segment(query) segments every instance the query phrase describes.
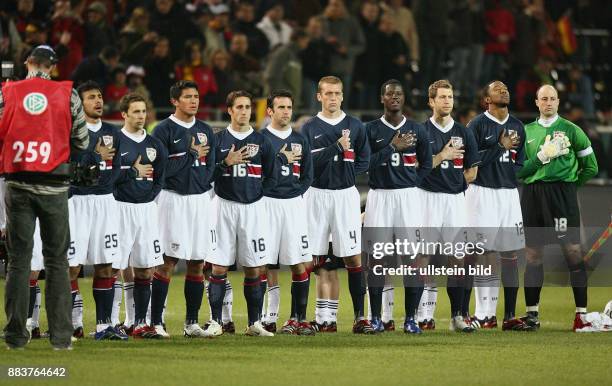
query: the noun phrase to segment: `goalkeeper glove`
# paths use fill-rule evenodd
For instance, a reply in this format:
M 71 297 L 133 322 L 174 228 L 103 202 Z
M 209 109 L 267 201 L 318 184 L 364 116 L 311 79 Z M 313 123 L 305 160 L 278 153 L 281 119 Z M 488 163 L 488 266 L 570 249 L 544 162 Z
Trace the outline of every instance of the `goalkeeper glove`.
M 551 141 L 551 135 L 546 135 L 544 144 L 540 146 L 540 150 L 537 154 L 538 159 L 544 164 L 548 163 L 553 159 L 569 153 L 569 148 L 571 144 L 566 135 L 554 137 Z

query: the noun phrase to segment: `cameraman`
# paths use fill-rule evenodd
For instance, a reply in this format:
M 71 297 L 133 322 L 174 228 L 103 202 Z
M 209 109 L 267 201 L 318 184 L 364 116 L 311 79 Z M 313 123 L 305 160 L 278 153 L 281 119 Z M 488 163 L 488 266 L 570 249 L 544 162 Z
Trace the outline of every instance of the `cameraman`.
M 89 140 L 81 101 L 71 82 L 56 82 L 50 80 L 50 75 L 57 62 L 56 53 L 49 46 L 39 46 L 33 49 L 26 62 L 28 73 L 25 80 L 5 83 L 0 94 L 0 170 L 6 177 L 6 193 L 8 265 L 5 296 L 5 307 L 7 319 L 5 338 L 8 349 L 20 349 L 28 343 L 29 335 L 26 329 L 29 297 L 28 281 L 33 245 L 33 234 L 37 217 L 40 223 L 45 269 L 47 273 L 45 299 L 51 343 L 55 350 L 71 349 L 72 324 L 71 319 L 71 296 L 67 256 L 69 243 L 68 194 L 70 174 L 69 160 L 71 151 L 77 152 L 87 148 Z

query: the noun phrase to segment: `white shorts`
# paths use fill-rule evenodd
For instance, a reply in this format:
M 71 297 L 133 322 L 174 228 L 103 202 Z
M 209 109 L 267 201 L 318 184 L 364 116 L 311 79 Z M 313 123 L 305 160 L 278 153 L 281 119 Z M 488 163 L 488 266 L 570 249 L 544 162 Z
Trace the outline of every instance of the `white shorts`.
M 238 203 L 217 197 L 217 249 L 216 253 L 206 258 L 207 262 L 222 266 L 230 266 L 236 262 L 245 267 L 258 267 L 269 264 L 271 260 L 268 255 L 268 237 L 269 231 L 267 211 L 263 200 L 248 204 Z
M 523 249 L 525 245 L 522 214 L 518 189 L 494 189 L 471 184 L 466 192 L 466 197 L 470 227 L 475 234 L 475 240 L 485 242 L 485 249 L 491 251 L 511 251 Z
M 119 245 L 119 258 L 113 265 L 113 269 L 125 269 L 129 266 L 136 268 L 150 268 L 163 264 L 162 253 L 162 245 L 159 239 L 159 234 L 158 209 L 155 202 L 144 203 L 140 204 L 121 202 L 116 202 L 119 209 L 120 224 Z
M 369 238 L 368 242 L 392 242 L 396 239 L 412 241 L 418 241 L 420 233 L 417 233 L 422 222 L 423 214 L 423 206 L 421 203 L 421 194 L 417 188 L 406 188 L 404 189 L 370 189 L 367 197 L 364 222 L 365 231 Z M 371 228 L 381 228 L 379 229 L 369 229 Z M 374 240 L 369 236 L 374 236 Z
M 40 228 L 39 221 L 37 218 L 34 234 L 34 240 L 31 264 L 31 271 L 40 271 L 44 269 L 44 259 L 42 251 L 42 242 L 40 234 Z
M 334 255 L 338 257 L 346 257 L 361 254 L 361 230 L 360 197 L 359 193 L 355 187 L 339 190 L 329 190 L 310 187 L 306 193 L 306 198 L 308 206 L 308 226 L 312 254 L 317 256 L 328 255 L 330 233 L 332 237 L 332 246 Z
M 111 193 L 106 195 L 74 195 L 68 200 L 70 236 L 71 240 L 68 255 L 69 267 L 75 267 L 81 265 L 110 264 L 118 260 L 119 222 L 117 203 Z
M 269 264 L 293 265 L 312 261 L 312 257 L 309 246 L 308 229 L 307 222 L 303 220 L 307 217 L 307 209 L 306 200 L 301 196 L 288 199 L 280 199 L 268 197 L 264 197 L 263 200 L 267 209 L 269 222 L 269 238 L 267 244 L 269 256 L 271 261 Z
M 467 205 L 464 193 L 451 194 L 447 193 L 432 192 L 420 189 L 421 195 L 421 200 L 423 207 L 423 216 L 421 220 L 422 227 L 426 228 L 425 237 L 427 241 L 452 242 L 463 242 L 472 241 L 471 239 L 464 237 L 465 228 L 469 225 L 467 213 Z
M 160 236 L 165 255 L 185 260 L 203 260 L 217 250 L 215 222 L 212 217 L 212 198 L 211 191 L 196 195 L 183 195 L 170 191 L 162 190 L 157 199 L 159 211 Z

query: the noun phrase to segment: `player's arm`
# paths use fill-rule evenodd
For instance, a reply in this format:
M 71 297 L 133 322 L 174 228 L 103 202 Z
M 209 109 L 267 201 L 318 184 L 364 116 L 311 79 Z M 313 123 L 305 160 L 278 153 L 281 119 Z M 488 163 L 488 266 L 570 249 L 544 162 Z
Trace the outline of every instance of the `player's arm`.
M 216 164 L 217 152 L 216 154 L 217 146 L 217 142 L 218 140 L 216 135 L 214 135 L 212 128 L 208 134 L 207 132 L 208 140 L 208 146 L 211 148 L 206 156 L 206 168 L 208 177 L 210 182 L 214 181 L 213 180 L 214 173 L 216 169 Z M 166 169 L 169 168 L 167 164 Z
M 497 143 L 491 145 L 487 145 L 486 139 L 482 132 L 481 120 L 477 120 L 476 122 L 472 121 L 468 123 L 467 127 L 473 134 L 476 140 L 477 145 L 479 150 L 481 161 L 481 165 L 484 166 L 489 164 L 497 160 L 507 149 L 501 142 L 505 132 L 505 130 L 503 131 L 498 139 Z
M 263 179 L 262 184 L 265 190 L 270 189 L 275 187 L 278 181 L 277 173 L 281 163 L 281 161 L 277 154 L 274 150 L 270 140 L 265 136 L 262 145 L 262 169 L 263 173 L 262 177 Z
M 417 139 L 416 152 L 418 164 L 417 171 L 417 185 L 430 173 L 433 167 L 433 161 L 431 144 L 430 142 L 428 133 L 424 127 L 419 125 L 417 132 Z
M 587 181 L 597 175 L 598 169 L 597 161 L 589 139 L 582 129 L 575 125 L 574 136 L 572 142 L 572 146 L 575 150 L 576 157 L 578 162 L 578 176 L 577 185 L 580 186 L 584 185 Z
M 443 148 L 440 152 L 432 156 L 432 168 L 436 168 L 444 161 L 448 160 L 452 160 L 460 157 L 466 150 L 456 148 L 452 146 L 452 142 L 450 139 L 447 144 Z
M 526 133 L 524 127 L 521 122 L 518 132 L 520 142 L 516 148 L 516 156 L 514 166 L 514 170 L 516 174 L 521 168 L 522 168 L 526 161 L 525 145 L 526 143 Z
M 316 148 L 314 146 L 314 139 L 311 132 L 310 127 L 304 127 L 304 133 L 303 133 L 310 145 L 313 162 L 314 167 L 322 167 L 326 165 L 333 157 L 342 153 L 343 151 L 342 147 L 337 141 L 326 147 Z
M 358 132 L 357 137 L 355 141 L 355 151 L 356 155 L 355 164 L 355 174 L 357 175 L 368 171 L 370 162 L 370 158 L 371 150 L 369 144 L 364 126 L 361 123 L 358 128 Z
M 171 155 L 171 158 L 168 158 L 171 144 L 173 140 L 168 126 L 163 124 L 158 124 L 154 129 L 151 135 L 160 141 L 166 152 L 167 161 L 166 172 L 165 171 L 167 177 L 175 176 L 178 172 L 184 169 L 188 165 L 193 164 L 198 155 L 197 151 L 195 151 L 190 147 L 191 143 L 191 136 L 185 136 L 184 140 L 187 151 L 182 155 Z
M 302 157 L 301 162 L 300 178 L 299 181 L 301 194 L 304 194 L 311 185 L 313 181 L 314 177 L 313 165 L 311 152 L 310 151 L 310 147 L 307 141 L 303 141 Z
M 113 135 L 113 146 L 115 149 L 115 153 L 112 160 L 112 164 L 111 183 L 115 181 L 119 178 L 121 171 L 121 154 L 119 150 L 119 135 L 117 135 L 118 131 L 115 131 Z
M 467 167 L 464 171 L 464 177 L 467 183 L 469 184 L 475 180 L 477 176 L 478 168 L 481 162 L 480 155 L 478 151 L 478 146 L 475 138 L 471 131 L 466 129 L 465 144 L 464 163 Z
M 168 162 L 168 154 L 165 146 L 157 141 L 157 146 L 158 155 L 155 159 L 152 164 L 153 168 L 153 187 L 151 193 L 151 199 L 153 199 L 159 194 L 162 189 L 164 181 L 166 171 L 166 167 Z

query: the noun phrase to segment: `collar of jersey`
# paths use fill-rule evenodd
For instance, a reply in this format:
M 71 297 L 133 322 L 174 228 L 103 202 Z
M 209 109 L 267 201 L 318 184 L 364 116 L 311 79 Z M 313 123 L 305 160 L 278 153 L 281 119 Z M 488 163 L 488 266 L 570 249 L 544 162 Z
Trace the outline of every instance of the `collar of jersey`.
M 102 125 L 102 122 L 99 118 L 98 122 L 92 124 L 90 123 L 86 123 L 87 129 L 93 132 L 97 132 L 101 129 Z
M 331 119 L 324 117 L 322 112 L 319 112 L 317 115 L 318 118 L 330 125 L 334 126 L 341 122 L 346 116 L 346 114 L 343 110 L 338 118 Z
M 396 126 L 394 126 L 385 119 L 383 114 L 383 116 L 380 119 L 383 124 L 394 130 L 397 130 L 404 125 L 407 120 L 405 116 L 403 116 L 403 118 L 401 122 Z
M 559 119 L 559 115 L 557 113 L 556 115 L 549 119 L 545 119 L 539 118 L 536 122 L 542 126 L 547 128 L 551 126 Z
M 454 120 L 452 118 L 447 126 L 442 126 L 437 123 L 432 116 L 431 118 L 430 116 L 430 122 L 439 130 L 444 133 L 445 133 L 449 132 L 452 128 L 454 124 Z
M 508 120 L 510 115 L 509 114 L 501 121 L 499 120 L 487 111 L 485 111 L 484 114 L 486 117 L 495 122 L 501 125 L 505 124 Z
M 269 125 L 266 128 L 273 134 L 278 137 L 282 139 L 286 139 L 290 136 L 292 132 L 292 128 L 290 126 L 288 130 L 281 131 L 273 128 Z
M 250 126 L 248 131 L 246 132 L 240 132 L 236 131 L 231 128 L 231 126 L 230 124 L 227 128 L 228 132 L 234 137 L 239 140 L 242 140 L 249 136 L 254 131 L 252 127 Z
M 141 143 L 146 138 L 146 134 L 147 135 L 145 130 L 142 130 L 142 134 L 135 134 L 128 132 L 124 126 L 121 130 L 124 135 L 125 135 L 129 138 L 138 143 Z
M 191 122 L 185 122 L 176 118 L 172 113 L 169 117 L 169 119 L 178 125 L 188 129 L 194 126 L 196 122 L 195 116 Z

